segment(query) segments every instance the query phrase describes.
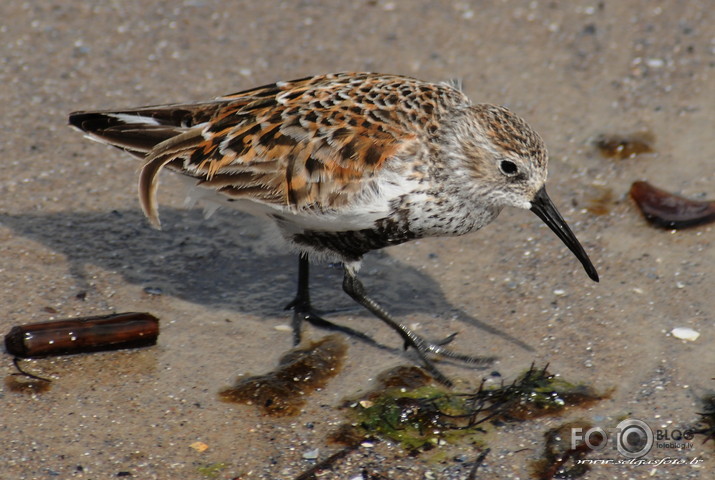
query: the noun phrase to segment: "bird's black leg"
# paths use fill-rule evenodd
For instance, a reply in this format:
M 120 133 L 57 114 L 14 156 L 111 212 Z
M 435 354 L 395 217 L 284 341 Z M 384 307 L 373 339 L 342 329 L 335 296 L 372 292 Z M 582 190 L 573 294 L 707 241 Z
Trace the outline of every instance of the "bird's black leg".
M 451 386 L 451 381 L 438 370 L 428 358 L 427 354 L 433 354 L 475 365 L 488 365 L 494 361 L 494 357 L 474 357 L 456 353 L 442 346 L 452 340 L 453 336 L 448 337 L 447 342 L 433 343 L 429 342 L 412 331 L 406 326 L 393 318 L 384 308 L 366 294 L 364 287 L 353 270 L 346 265 L 343 286 L 344 291 L 357 302 L 400 334 L 404 340 L 406 347 L 413 347 L 424 363 L 426 367 L 435 378 L 446 385 Z
M 303 321 L 307 321 L 317 327 L 332 330 L 340 331 L 374 345 L 378 345 L 373 339 L 364 333 L 345 326 L 335 324 L 322 318 L 317 310 L 313 308 L 310 301 L 309 288 L 309 261 L 307 253 L 301 253 L 299 257 L 298 285 L 296 296 L 290 303 L 286 305 L 285 310 L 293 309 L 294 313 L 292 323 L 294 345 L 298 345 L 301 341 L 302 333 L 302 325 Z
M 301 253 L 299 257 L 299 264 L 297 292 L 295 298 L 285 306 L 285 310 L 293 309 L 294 313 L 292 323 L 294 345 L 298 345 L 301 341 L 302 335 L 302 323 L 304 319 L 310 321 L 308 317 L 314 315 L 310 302 L 309 287 L 309 263 L 307 254 Z

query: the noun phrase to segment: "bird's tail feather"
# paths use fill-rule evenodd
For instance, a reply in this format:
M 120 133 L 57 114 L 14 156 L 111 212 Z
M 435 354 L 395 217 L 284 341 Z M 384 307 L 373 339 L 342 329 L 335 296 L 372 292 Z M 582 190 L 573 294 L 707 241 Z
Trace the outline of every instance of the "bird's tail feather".
M 210 120 L 219 106 L 219 102 L 212 101 L 203 103 L 190 105 L 182 104 L 146 107 L 132 110 L 116 111 L 82 111 L 71 113 L 69 117 L 69 124 L 87 134 L 88 138 L 120 148 L 140 158 L 145 158 L 153 148 L 169 139 L 177 136 Z

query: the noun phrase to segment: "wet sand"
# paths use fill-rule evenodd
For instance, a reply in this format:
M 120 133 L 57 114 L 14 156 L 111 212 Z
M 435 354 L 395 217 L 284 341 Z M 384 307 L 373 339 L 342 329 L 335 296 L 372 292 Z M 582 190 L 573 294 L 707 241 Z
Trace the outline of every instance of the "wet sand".
M 435 82 L 458 78 L 473 101 L 504 104 L 522 116 L 543 136 L 551 152 L 548 191 L 598 267 L 602 282 L 592 283 L 560 241 L 530 212 L 507 211 L 483 231 L 459 238 L 422 240 L 368 255 L 361 275 L 366 287 L 423 336 L 436 339 L 459 331 L 452 347 L 466 353 L 500 357 L 492 369 L 483 372 L 445 363 L 442 368 L 466 389 L 494 369 L 510 381 L 536 361 L 567 379 L 615 389 L 610 399 L 563 416 L 505 425 L 487 439 L 492 450 L 476 478 L 529 478 L 529 463 L 541 455 L 545 431 L 571 419 L 585 419 L 606 429 L 625 417 L 643 420 L 653 428 L 682 428 L 696 421 L 700 396 L 715 389 L 713 272 L 715 268 L 712 225 L 674 232 L 649 227 L 627 195 L 632 181 L 643 180 L 692 198 L 715 198 L 715 15 L 708 1 L 614 2 L 427 2 L 228 2 L 224 1 L 28 2 L 4 0 L 0 6 L 0 149 L 4 164 L 0 176 L 1 334 L 22 323 L 123 311 L 147 311 L 162 319 L 157 347 L 23 362 L 29 371 L 54 379 L 47 393 L 17 393 L 0 384 L 0 479 L 103 478 L 180 479 L 210 478 L 210 467 L 223 467 L 215 478 L 292 479 L 315 463 L 303 455 L 318 448 L 320 460 L 337 450 L 324 439 L 344 418 L 340 401 L 371 388 L 374 377 L 386 368 L 415 361 L 390 330 L 352 305 L 340 289 L 341 269 L 323 264 L 313 270 L 313 299 L 318 308 L 348 308 L 329 318 L 370 332 L 387 349 L 375 349 L 351 338 L 343 371 L 309 399 L 300 416 L 275 420 L 250 407 L 219 402 L 217 393 L 239 375 L 268 372 L 291 345 L 291 335 L 279 328 L 291 321 L 283 306 L 294 294 L 297 259 L 265 241 L 271 231 L 249 216 L 223 210 L 206 220 L 199 209 L 183 209 L 184 190 L 176 178 L 164 174 L 159 195 L 164 231 L 152 230 L 141 214 L 136 196 L 138 164 L 125 154 L 86 140 L 66 126 L 69 111 L 202 100 L 274 81 L 333 71 L 362 70 L 404 74 Z M 322 478 L 353 479 L 366 472 L 374 478 L 466 478 L 469 465 L 427 454 L 415 459 L 385 442 L 357 450 Z M 715 468 L 712 442 L 704 445 L 700 436 L 691 449 L 655 449 L 648 458 L 701 459 L 699 465 L 596 466 L 584 479 L 706 478 Z M 655 152 L 626 159 L 605 159 L 592 145 L 598 134 L 646 132 L 655 138 Z M 689 327 L 701 333 L 695 342 L 679 341 L 668 333 L 675 327 Z M 12 379 L 12 358 L 4 355 L 3 378 Z M 476 458 L 477 450 L 464 445 L 461 460 Z M 307 335 L 316 340 L 327 333 L 310 328 Z M 209 446 L 201 453 L 191 447 L 197 440 Z

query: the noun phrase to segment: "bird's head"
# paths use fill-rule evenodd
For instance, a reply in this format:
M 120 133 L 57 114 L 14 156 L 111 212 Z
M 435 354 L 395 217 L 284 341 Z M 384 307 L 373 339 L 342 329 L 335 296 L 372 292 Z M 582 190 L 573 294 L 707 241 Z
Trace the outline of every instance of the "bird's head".
M 598 275 L 588 256 L 547 194 L 545 187 L 547 172 L 547 150 L 541 137 L 522 119 L 503 107 L 486 104 L 480 104 L 467 107 L 451 126 L 450 141 L 456 158 L 460 159 L 460 174 L 470 176 L 473 180 L 470 184 L 481 201 L 489 203 L 496 209 L 511 206 L 530 210 L 543 220 L 574 254 L 582 264 L 591 280 L 598 281 Z

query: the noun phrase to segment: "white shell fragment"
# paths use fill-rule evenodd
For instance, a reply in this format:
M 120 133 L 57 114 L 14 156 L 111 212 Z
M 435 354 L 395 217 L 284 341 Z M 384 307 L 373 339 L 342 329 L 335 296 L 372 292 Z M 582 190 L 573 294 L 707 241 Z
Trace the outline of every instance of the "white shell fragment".
M 700 336 L 699 332 L 693 329 L 686 327 L 676 327 L 670 332 L 673 337 L 684 340 L 691 341 L 695 341 Z
M 317 459 L 319 455 L 319 448 L 316 448 L 303 453 L 302 457 L 305 459 L 312 460 L 313 460 Z

